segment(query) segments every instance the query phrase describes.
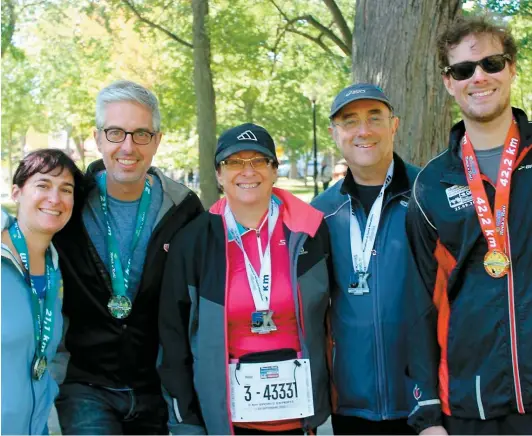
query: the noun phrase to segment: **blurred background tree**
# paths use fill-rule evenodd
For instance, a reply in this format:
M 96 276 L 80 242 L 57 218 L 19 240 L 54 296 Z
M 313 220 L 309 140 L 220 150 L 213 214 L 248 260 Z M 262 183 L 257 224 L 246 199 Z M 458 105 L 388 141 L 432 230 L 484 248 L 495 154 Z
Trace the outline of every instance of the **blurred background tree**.
M 318 157 L 327 161 L 339 155 L 327 132 L 329 105 L 337 92 L 354 81 L 372 81 L 381 85 L 390 96 L 402 121 L 396 149 L 407 159 L 421 165 L 445 146 L 448 129 L 457 112 L 443 88 L 435 60 L 434 39 L 436 32 L 464 7 L 466 13 L 490 13 L 510 24 L 519 43 L 518 75 L 512 95 L 513 103 L 530 114 L 532 110 L 532 67 L 531 2 L 512 0 L 412 0 L 198 0 L 3 0 L 2 11 L 2 163 L 5 169 L 4 182 L 8 186 L 13 165 L 26 152 L 36 147 L 61 145 L 85 166 L 97 157 L 92 137 L 95 98 L 98 91 L 113 80 L 125 78 L 139 82 L 153 89 L 161 103 L 164 137 L 155 162 L 176 179 L 191 170 L 199 171 L 201 197 L 207 207 L 218 198 L 213 169 L 213 157 L 216 138 L 223 130 L 239 123 L 252 122 L 264 125 L 272 134 L 277 144 L 280 157 L 292 167 L 291 176 L 305 175 L 312 159 L 313 132 L 311 99 L 316 96 Z

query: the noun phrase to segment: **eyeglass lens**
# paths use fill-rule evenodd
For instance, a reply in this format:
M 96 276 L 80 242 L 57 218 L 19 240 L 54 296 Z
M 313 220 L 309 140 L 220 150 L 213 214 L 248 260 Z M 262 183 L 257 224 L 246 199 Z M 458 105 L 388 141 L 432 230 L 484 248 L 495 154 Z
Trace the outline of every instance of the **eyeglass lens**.
M 506 57 L 501 54 L 486 57 L 476 62 L 468 61 L 455 64 L 450 66 L 449 72 L 455 80 L 465 80 L 472 77 L 476 69 L 479 64 L 486 73 L 491 74 L 497 73 L 501 71 L 505 68 L 506 61 Z

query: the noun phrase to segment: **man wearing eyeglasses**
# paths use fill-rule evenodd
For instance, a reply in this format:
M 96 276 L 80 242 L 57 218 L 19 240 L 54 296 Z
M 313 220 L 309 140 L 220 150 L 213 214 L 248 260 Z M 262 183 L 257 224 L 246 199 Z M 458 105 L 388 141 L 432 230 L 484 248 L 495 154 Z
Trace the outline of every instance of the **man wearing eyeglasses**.
M 400 123 L 389 100 L 381 88 L 372 84 L 354 84 L 339 92 L 332 105 L 329 130 L 349 167 L 345 177 L 314 200 L 313 205 L 323 212 L 331 235 L 331 250 L 334 269 L 335 286 L 332 290 L 330 318 L 332 342 L 332 356 L 333 408 L 332 425 L 335 434 L 415 434 L 407 422 L 409 408 L 405 374 L 407 321 L 405 291 L 407 286 L 415 285 L 415 278 L 408 270 L 413 268 L 405 230 L 405 217 L 412 184 L 418 172 L 417 168 L 404 162 L 394 151 L 394 138 Z
M 198 197 L 186 187 L 171 180 L 151 164 L 161 141 L 160 116 L 157 98 L 147 89 L 130 81 L 118 81 L 101 90 L 97 97 L 95 141 L 103 157 L 89 166 L 86 176 L 87 192 L 85 204 L 80 205 L 69 224 L 54 240 L 60 254 L 64 285 L 64 312 L 70 321 L 66 336 L 66 346 L 70 354 L 66 378 L 60 389 L 56 405 L 63 434 L 167 434 L 167 408 L 162 397 L 156 363 L 159 348 L 158 325 L 158 308 L 161 278 L 170 240 L 174 234 L 203 210 Z
M 444 84 L 461 109 L 463 119 L 451 129 L 449 148 L 431 161 L 417 177 L 407 217 L 407 233 L 424 286 L 412 288 L 410 312 L 412 327 L 408 371 L 415 384 L 412 395 L 416 403 L 409 421 L 420 434 L 529 434 L 532 430 L 532 353 L 532 260 L 528 237 L 532 234 L 532 218 L 530 214 L 532 171 L 532 127 L 523 111 L 510 105 L 511 83 L 516 74 L 517 47 L 511 33 L 499 23 L 493 24 L 483 18 L 462 18 L 453 22 L 437 40 Z

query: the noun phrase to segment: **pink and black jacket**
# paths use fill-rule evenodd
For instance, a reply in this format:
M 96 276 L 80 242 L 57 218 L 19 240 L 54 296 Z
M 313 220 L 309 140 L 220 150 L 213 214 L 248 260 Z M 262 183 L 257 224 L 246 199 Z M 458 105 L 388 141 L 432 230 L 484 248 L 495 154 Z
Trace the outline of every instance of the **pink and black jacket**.
M 171 242 L 162 285 L 159 325 L 162 348 L 162 357 L 159 372 L 169 406 L 169 427 L 172 434 L 232 434 L 228 369 L 226 290 L 227 276 L 227 233 L 223 217 L 226 200 L 222 199 L 180 232 Z M 303 428 L 311 429 L 321 425 L 330 416 L 329 375 L 326 360 L 326 314 L 329 304 L 330 275 L 329 236 L 322 213 L 285 191 L 274 188 L 274 194 L 283 204 L 281 219 L 284 225 L 293 285 L 291 291 L 294 298 L 302 358 L 310 358 L 315 415 L 303 420 Z

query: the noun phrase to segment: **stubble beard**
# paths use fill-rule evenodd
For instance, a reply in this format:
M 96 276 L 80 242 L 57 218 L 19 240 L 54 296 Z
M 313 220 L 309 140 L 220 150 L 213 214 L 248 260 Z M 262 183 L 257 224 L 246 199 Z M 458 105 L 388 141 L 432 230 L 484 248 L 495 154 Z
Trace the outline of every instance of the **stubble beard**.
M 479 123 L 488 123 L 498 118 L 507 110 L 510 105 L 510 97 L 504 102 L 499 102 L 493 110 L 487 113 L 476 113 L 474 108 L 461 108 L 462 115 L 467 120 Z

